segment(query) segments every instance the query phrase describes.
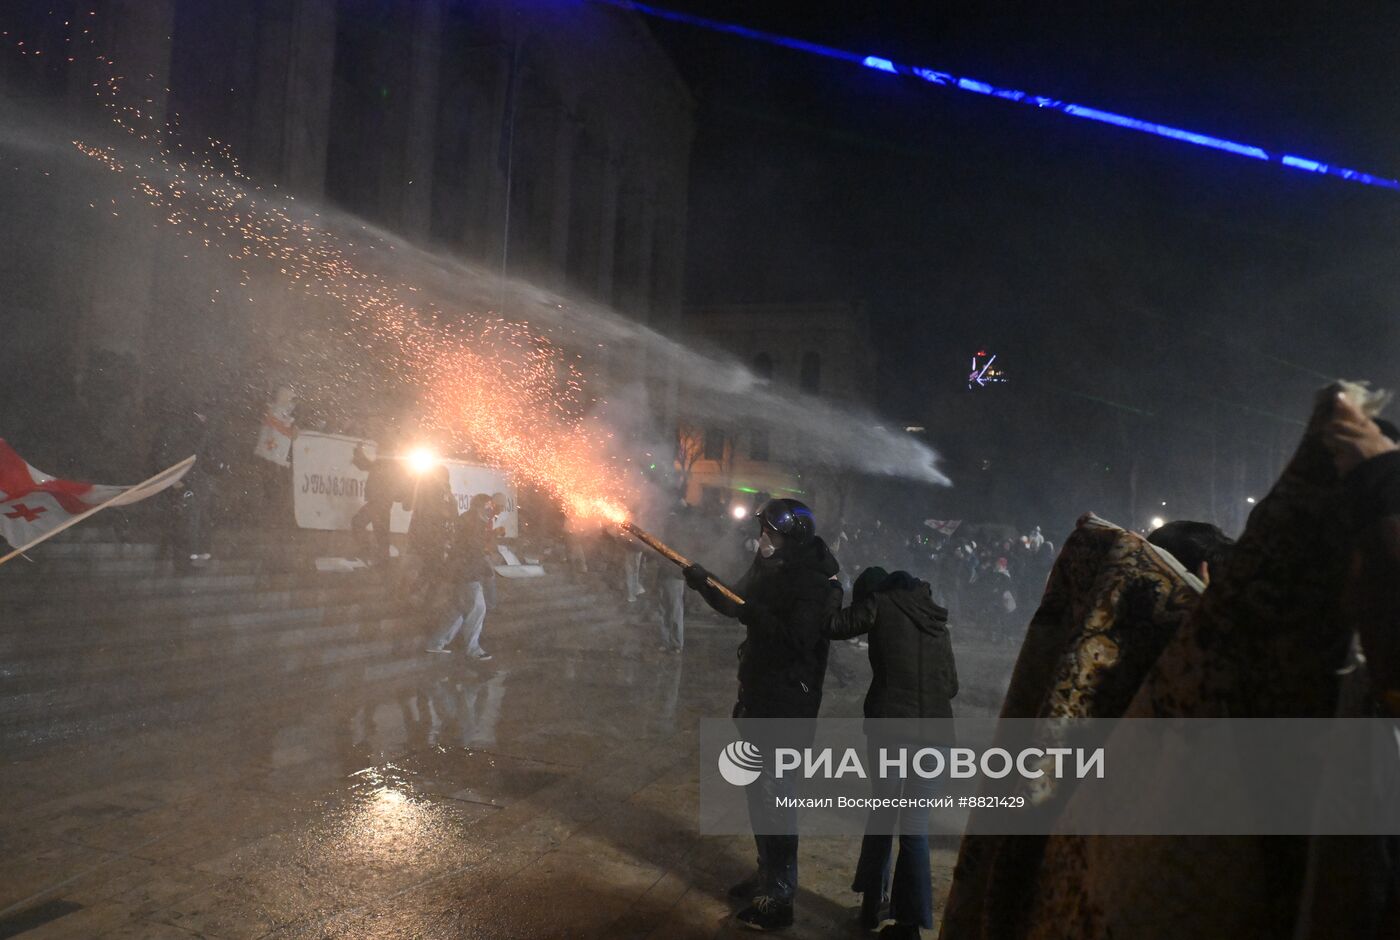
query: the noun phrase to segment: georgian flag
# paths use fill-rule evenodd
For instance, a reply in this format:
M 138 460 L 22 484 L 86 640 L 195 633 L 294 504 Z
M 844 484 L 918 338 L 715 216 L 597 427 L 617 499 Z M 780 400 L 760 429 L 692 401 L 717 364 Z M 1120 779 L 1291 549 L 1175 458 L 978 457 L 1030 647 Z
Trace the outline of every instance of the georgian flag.
M 293 440 L 296 436 L 297 431 L 289 416 L 280 414 L 275 411 L 269 411 L 264 417 L 255 449 L 255 455 L 282 466 L 291 466 L 291 452 Z
M 296 405 L 296 394 L 290 386 L 282 386 L 278 390 L 264 417 L 254 452 L 257 456 L 279 465 L 290 467 L 292 446 L 297 432 L 293 415 Z
M 0 535 L 15 550 L 0 558 L 3 562 L 100 510 L 112 506 L 133 504 L 178 482 L 195 462 L 193 456 L 134 486 L 107 486 L 60 479 L 41 471 L 24 461 L 4 440 L 0 438 Z

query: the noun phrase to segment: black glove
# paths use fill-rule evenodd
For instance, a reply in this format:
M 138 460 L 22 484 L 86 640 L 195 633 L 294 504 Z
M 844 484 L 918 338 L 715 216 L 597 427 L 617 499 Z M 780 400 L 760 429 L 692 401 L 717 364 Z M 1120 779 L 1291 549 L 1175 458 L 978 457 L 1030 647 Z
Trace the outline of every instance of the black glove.
M 762 611 L 757 605 L 750 602 L 740 606 L 737 617 L 740 623 L 747 627 L 755 625 L 761 617 Z
M 706 585 L 710 577 L 708 571 L 701 566 L 693 564 L 683 569 L 683 575 L 687 585 L 692 589 L 698 591 L 703 589 Z

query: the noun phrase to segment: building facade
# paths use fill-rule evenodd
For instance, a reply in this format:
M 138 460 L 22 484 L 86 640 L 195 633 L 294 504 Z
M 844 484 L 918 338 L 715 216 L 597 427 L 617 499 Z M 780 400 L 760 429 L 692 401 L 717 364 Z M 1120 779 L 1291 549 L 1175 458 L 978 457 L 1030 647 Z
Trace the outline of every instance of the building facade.
M 783 396 L 819 396 L 835 404 L 873 409 L 875 395 L 877 361 L 867 311 L 862 304 L 832 302 L 807 304 L 743 304 L 688 308 L 685 315 L 685 334 L 696 343 L 712 346 L 745 364 L 758 379 Z M 838 519 L 846 509 L 852 483 L 850 475 L 801 460 L 800 444 L 789 430 L 755 424 L 723 425 L 689 419 L 681 407 L 679 459 L 689 502 L 748 507 L 764 494 L 802 499 L 824 518 Z
M 237 0 L 23 0 L 2 14 L 11 33 L 72 55 L 8 56 L 0 70 L 0 96 L 96 126 L 103 120 L 96 91 L 113 71 L 123 75 L 121 94 L 158 122 L 171 121 L 185 141 L 218 141 L 256 184 L 347 211 L 408 240 L 588 300 L 608 304 L 638 321 L 672 333 L 680 316 L 693 99 L 639 16 L 587 0 Z M 208 358 L 210 370 L 249 375 L 276 356 L 275 329 L 223 322 L 208 304 L 212 286 L 154 256 L 133 228 L 128 237 L 110 227 L 142 223 L 115 220 L 87 246 L 80 276 L 36 256 L 0 268 L 5 280 L 47 271 L 25 302 L 25 319 L 79 339 L 57 348 L 52 393 L 68 392 L 115 441 L 128 438 L 171 367 L 160 359 L 176 350 L 187 359 Z M 205 325 L 189 349 L 171 338 L 196 307 Z M 277 309 L 270 319 L 289 323 L 294 311 Z

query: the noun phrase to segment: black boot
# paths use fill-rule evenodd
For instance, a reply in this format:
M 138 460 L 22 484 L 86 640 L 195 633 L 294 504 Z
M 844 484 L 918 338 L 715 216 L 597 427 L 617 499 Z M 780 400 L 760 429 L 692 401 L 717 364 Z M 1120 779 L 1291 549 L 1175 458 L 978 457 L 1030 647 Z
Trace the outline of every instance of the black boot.
M 794 921 L 793 904 L 790 900 L 785 901 L 768 895 L 759 895 L 753 899 L 752 904 L 739 912 L 736 917 L 739 922 L 748 928 L 761 931 L 780 930 L 792 926 Z
M 915 924 L 890 923 L 878 932 L 877 936 L 883 940 L 920 940 L 921 935 L 919 926 Z
M 879 928 L 882 918 L 882 913 L 889 903 L 889 898 L 874 891 L 867 891 L 862 893 L 862 900 L 859 918 L 859 924 L 862 929 L 873 931 Z

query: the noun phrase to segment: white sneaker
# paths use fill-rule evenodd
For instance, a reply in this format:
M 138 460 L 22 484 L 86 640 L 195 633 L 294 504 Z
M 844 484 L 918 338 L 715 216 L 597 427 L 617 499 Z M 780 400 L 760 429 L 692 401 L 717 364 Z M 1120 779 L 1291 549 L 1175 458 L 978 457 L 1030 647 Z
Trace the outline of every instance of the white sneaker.
M 444 648 L 433 648 L 431 647 L 426 649 L 426 653 L 437 654 L 448 654 L 451 652 Z
M 480 661 L 490 661 L 493 657 L 483 649 L 478 648 L 470 653 L 473 657 Z

